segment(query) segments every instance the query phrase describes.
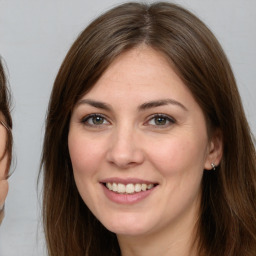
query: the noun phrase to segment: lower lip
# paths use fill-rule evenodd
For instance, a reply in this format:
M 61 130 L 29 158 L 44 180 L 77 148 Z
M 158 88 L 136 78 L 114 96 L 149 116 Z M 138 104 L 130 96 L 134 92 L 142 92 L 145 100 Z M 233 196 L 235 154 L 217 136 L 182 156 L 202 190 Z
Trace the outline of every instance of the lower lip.
M 149 190 L 138 192 L 137 192 L 133 194 L 119 194 L 115 192 L 111 191 L 107 188 L 106 188 L 104 184 L 102 184 L 103 190 L 107 198 L 113 202 L 120 204 L 134 204 L 139 202 L 146 198 L 154 191 L 156 187 L 153 188 Z

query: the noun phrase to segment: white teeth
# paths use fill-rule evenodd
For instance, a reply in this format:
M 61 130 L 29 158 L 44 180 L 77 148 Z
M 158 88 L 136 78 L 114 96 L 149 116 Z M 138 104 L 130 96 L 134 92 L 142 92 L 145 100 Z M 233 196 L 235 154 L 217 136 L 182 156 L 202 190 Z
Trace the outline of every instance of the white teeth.
M 118 183 L 117 188 L 117 192 L 120 193 L 125 193 L 126 191 L 126 186 L 123 184 Z
M 148 190 L 153 188 L 154 185 L 152 184 L 148 184 L 147 187 Z
M 133 193 L 134 193 L 134 185 L 132 184 L 127 184 L 126 187 L 126 193 L 130 194 Z
M 153 188 L 154 186 L 154 184 L 148 184 L 142 183 L 144 184 L 137 184 L 139 183 L 134 184 L 130 183 L 126 185 L 121 183 L 112 183 L 108 182 L 107 184 L 106 182 L 106 186 L 109 190 L 122 194 L 126 193 L 129 194 L 137 193 L 143 191 L 149 190 Z
M 118 190 L 118 188 L 116 183 L 113 183 L 112 186 L 112 191 L 117 192 Z
M 140 192 L 142 190 L 141 185 L 142 184 L 135 184 L 135 189 L 134 187 L 135 192 Z
M 144 191 L 148 190 L 147 189 L 147 185 L 146 184 L 142 184 L 141 186 L 141 190 Z
M 112 184 L 110 183 L 106 183 L 106 187 L 110 190 L 112 190 Z

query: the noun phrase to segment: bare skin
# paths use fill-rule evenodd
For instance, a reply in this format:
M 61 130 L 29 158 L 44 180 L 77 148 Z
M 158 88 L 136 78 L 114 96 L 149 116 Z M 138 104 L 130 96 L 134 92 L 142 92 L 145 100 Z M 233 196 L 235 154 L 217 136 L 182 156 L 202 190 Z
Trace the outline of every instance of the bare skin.
M 0 160 L 1 158 L 0 165 L 0 225 L 4 217 L 4 203 L 7 196 L 8 190 L 7 172 L 6 168 L 7 160 L 7 155 L 6 155 L 3 157 L 5 147 L 5 143 L 7 138 L 7 132 L 5 127 L 1 124 L 0 125 Z

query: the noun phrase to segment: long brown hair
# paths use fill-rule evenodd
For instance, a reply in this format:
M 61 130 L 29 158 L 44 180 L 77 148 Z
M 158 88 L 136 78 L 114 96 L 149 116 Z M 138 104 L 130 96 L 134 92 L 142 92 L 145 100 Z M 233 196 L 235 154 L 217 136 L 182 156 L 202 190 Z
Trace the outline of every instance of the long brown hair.
M 12 130 L 12 120 L 10 112 L 11 99 L 10 94 L 9 87 L 8 89 L 6 77 L 4 72 L 4 68 L 0 58 L 0 108 L 1 116 L 0 123 L 6 128 L 7 134 L 7 138 L 5 148 L 3 153 L 4 154 L 0 156 L 0 163 L 1 165 L 1 161 L 7 154 L 8 158 L 6 168 L 6 177 L 8 177 L 8 172 L 11 164 L 12 156 L 12 144 L 13 142 L 11 128 Z
M 222 131 L 224 145 L 222 161 L 215 171 L 210 172 L 205 171 L 202 182 L 202 200 L 197 233 L 198 255 L 251 256 L 255 255 L 256 247 L 256 210 L 255 201 L 256 171 L 255 150 L 234 77 L 228 61 L 219 43 L 207 27 L 196 17 L 188 11 L 176 5 L 169 3 L 155 3 L 151 5 L 136 3 L 128 3 L 119 6 L 105 13 L 90 24 L 79 36 L 69 51 L 61 66 L 55 81 L 49 104 L 41 166 L 43 171 L 44 181 L 43 190 L 43 218 L 48 251 L 51 256 L 77 255 L 120 255 L 120 251 L 115 234 L 105 229 L 92 214 L 80 197 L 75 184 L 67 144 L 70 116 L 77 101 L 92 88 L 95 83 L 116 57 L 120 54 L 141 44 L 145 44 L 164 54 L 193 95 L 195 99 L 201 107 L 211 130 L 217 128 Z

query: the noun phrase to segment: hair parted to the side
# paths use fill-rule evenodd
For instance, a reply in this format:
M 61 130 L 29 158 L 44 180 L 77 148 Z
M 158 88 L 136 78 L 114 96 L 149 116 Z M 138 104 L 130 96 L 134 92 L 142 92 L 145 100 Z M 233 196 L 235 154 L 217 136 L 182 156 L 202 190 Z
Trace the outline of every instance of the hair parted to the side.
M 188 11 L 174 4 L 161 2 L 150 5 L 135 3 L 124 4 L 110 10 L 91 23 L 80 35 L 74 43 L 62 64 L 54 84 L 49 105 L 41 166 L 44 178 L 43 193 L 43 218 L 49 255 L 53 256 L 84 255 L 94 256 L 101 255 L 120 255 L 118 243 L 115 235 L 103 227 L 88 209 L 80 197 L 74 181 L 72 168 L 68 150 L 67 140 L 71 113 L 78 100 L 92 88 L 95 83 L 116 57 L 122 53 L 141 44 L 145 44 L 164 54 L 177 73 L 189 89 L 204 112 L 208 125 L 209 131 L 220 130 L 223 137 L 223 155 L 221 163 L 214 172 L 205 171 L 202 183 L 202 200 L 197 233 L 198 255 L 217 256 L 255 256 L 256 246 L 256 219 L 255 190 L 256 174 L 255 149 L 232 71 L 228 61 L 221 47 L 216 39 L 206 26 L 196 17 Z
M 6 168 L 6 179 L 9 175 L 9 171 L 12 159 L 12 146 L 13 142 L 12 133 L 11 128 L 12 130 L 12 120 L 10 112 L 11 99 L 9 89 L 7 86 L 7 82 L 6 77 L 4 72 L 4 68 L 2 64 L 1 57 L 0 59 L 0 109 L 1 117 L 0 121 L 2 125 L 6 128 L 7 133 L 7 137 L 5 149 L 3 155 L 0 156 L 0 163 L 1 165 L 1 160 L 5 157 L 6 153 L 8 157 Z

